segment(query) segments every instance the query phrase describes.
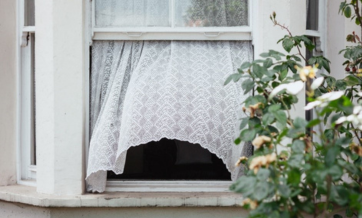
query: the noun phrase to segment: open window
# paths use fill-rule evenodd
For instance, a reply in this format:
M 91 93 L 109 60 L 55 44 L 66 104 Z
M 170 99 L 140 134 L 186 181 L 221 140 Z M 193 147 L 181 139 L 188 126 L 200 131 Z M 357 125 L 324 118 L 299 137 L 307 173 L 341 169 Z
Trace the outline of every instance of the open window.
M 253 54 L 251 38 L 250 2 L 246 0 L 216 0 L 212 1 L 198 0 L 165 0 L 161 1 L 129 0 L 122 1 L 108 0 L 93 0 L 93 36 L 91 69 L 90 124 L 91 137 L 88 160 L 87 182 L 89 191 L 123 190 L 127 187 L 140 187 L 152 184 L 161 186 L 173 184 L 174 188 L 178 186 L 212 183 L 223 191 L 227 190 L 231 180 L 241 175 L 243 170 L 235 165 L 239 157 L 250 154 L 250 147 L 244 145 L 235 146 L 233 142 L 238 133 L 239 120 L 242 116 L 241 104 L 248 96 L 243 95 L 240 84 L 223 85 L 227 77 L 236 71 L 243 62 L 252 60 Z
M 35 47 L 36 40 L 35 29 L 35 0 L 20 0 L 19 3 L 19 37 L 19 76 L 20 82 L 19 91 L 20 95 L 19 110 L 19 131 L 20 135 L 19 148 L 19 154 L 18 183 L 33 185 L 36 178 L 36 147 L 35 124 Z

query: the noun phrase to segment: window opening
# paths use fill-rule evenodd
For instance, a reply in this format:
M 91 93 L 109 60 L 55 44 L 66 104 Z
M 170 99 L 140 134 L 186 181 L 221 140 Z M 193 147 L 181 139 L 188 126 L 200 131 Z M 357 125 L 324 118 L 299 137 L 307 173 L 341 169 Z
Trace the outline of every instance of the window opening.
M 130 148 L 127 153 L 125 168 L 124 173 L 117 175 L 111 171 L 108 171 L 108 179 L 117 179 L 126 180 L 130 179 L 145 180 L 222 180 L 231 181 L 231 177 L 230 173 L 226 168 L 222 160 L 199 145 L 177 140 L 170 140 L 165 138 L 155 142 L 156 141 Z
M 35 26 L 35 0 L 24 0 L 24 26 Z
M 319 28 L 319 0 L 307 0 L 307 14 L 306 29 L 311 30 L 318 30 Z

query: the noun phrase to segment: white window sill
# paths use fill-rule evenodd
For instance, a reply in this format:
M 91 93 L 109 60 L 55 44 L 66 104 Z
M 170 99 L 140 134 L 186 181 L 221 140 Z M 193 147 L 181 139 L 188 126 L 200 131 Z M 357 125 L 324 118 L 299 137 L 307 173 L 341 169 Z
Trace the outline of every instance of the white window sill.
M 232 193 L 169 193 L 151 193 L 145 192 L 139 193 L 135 192 L 131 193 L 124 193 L 118 192 L 99 194 L 87 194 L 75 196 L 63 196 L 43 194 L 37 193 L 35 187 L 24 186 L 20 185 L 15 185 L 13 186 L 8 186 L 0 187 L 0 200 L 4 201 L 21 203 L 41 207 L 232 207 L 239 206 L 242 200 L 242 196 Z

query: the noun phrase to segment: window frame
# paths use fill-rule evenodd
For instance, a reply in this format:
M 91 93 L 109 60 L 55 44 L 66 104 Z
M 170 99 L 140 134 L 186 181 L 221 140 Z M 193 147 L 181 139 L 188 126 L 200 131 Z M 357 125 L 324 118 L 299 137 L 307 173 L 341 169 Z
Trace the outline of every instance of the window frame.
M 35 73 L 32 72 L 32 58 L 36 58 L 32 54 L 32 46 L 33 48 L 31 37 L 35 34 L 36 30 L 35 26 L 24 26 L 25 14 L 25 0 L 17 0 L 17 69 L 17 116 L 17 184 L 32 186 L 36 187 L 36 165 L 33 164 L 36 157 L 35 150 L 35 129 L 34 127 L 35 119 L 34 115 L 35 111 L 34 90 Z
M 255 45 L 256 37 L 257 28 L 253 21 L 257 19 L 258 5 L 258 1 L 248 0 L 248 16 L 249 26 L 237 27 L 217 27 L 185 28 L 163 28 L 159 27 L 145 28 L 140 27 L 128 28 L 95 28 L 95 0 L 91 0 L 89 7 L 90 19 L 91 26 L 89 24 L 90 46 L 94 40 L 227 40 L 250 41 Z M 205 180 L 206 181 L 176 180 L 171 181 L 163 180 L 152 181 L 140 180 L 107 180 L 105 192 L 226 192 L 230 192 L 229 188 L 233 181 L 225 181 Z M 89 127 L 89 122 L 87 125 L 89 136 L 86 145 L 86 166 L 88 163 L 88 156 L 90 136 Z M 88 103 L 87 113 L 89 118 L 89 105 Z M 176 0 L 171 0 L 172 5 Z M 89 72 L 91 71 L 89 66 Z
M 256 4 L 255 1 L 248 0 L 248 17 L 249 25 L 240 27 L 194 27 L 190 28 L 180 27 L 175 28 L 171 27 L 113 27 L 103 28 L 95 27 L 95 0 L 92 0 L 91 27 L 92 40 L 252 40 L 253 19 L 253 10 Z M 172 10 L 175 0 L 170 0 L 171 5 L 170 16 L 173 17 L 173 10 Z

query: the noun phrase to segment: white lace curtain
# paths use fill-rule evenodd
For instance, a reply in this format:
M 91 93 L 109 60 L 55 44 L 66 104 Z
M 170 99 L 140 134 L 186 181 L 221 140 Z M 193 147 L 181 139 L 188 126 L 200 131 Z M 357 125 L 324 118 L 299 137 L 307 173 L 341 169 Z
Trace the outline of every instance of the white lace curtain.
M 243 153 L 243 146 L 235 146 L 233 142 L 239 132 L 238 127 L 242 115 L 241 108 L 241 103 L 247 96 L 242 95 L 240 85 L 232 83 L 224 87 L 223 83 L 229 75 L 235 72 L 242 62 L 252 60 L 252 50 L 250 42 L 206 41 L 97 41 L 93 43 L 92 54 L 91 103 L 91 137 L 87 176 L 87 184 L 88 190 L 101 192 L 105 191 L 106 171 L 113 171 L 118 174 L 122 173 L 124 168 L 127 150 L 131 147 L 166 138 L 199 144 L 222 159 L 234 179 L 238 177 L 241 172 L 234 164 Z
M 96 0 L 95 5 L 95 23 L 96 27 L 201 27 L 206 26 L 219 27 L 242 26 L 248 25 L 248 0 L 175 0 L 172 6 L 172 1 L 168 0 Z

